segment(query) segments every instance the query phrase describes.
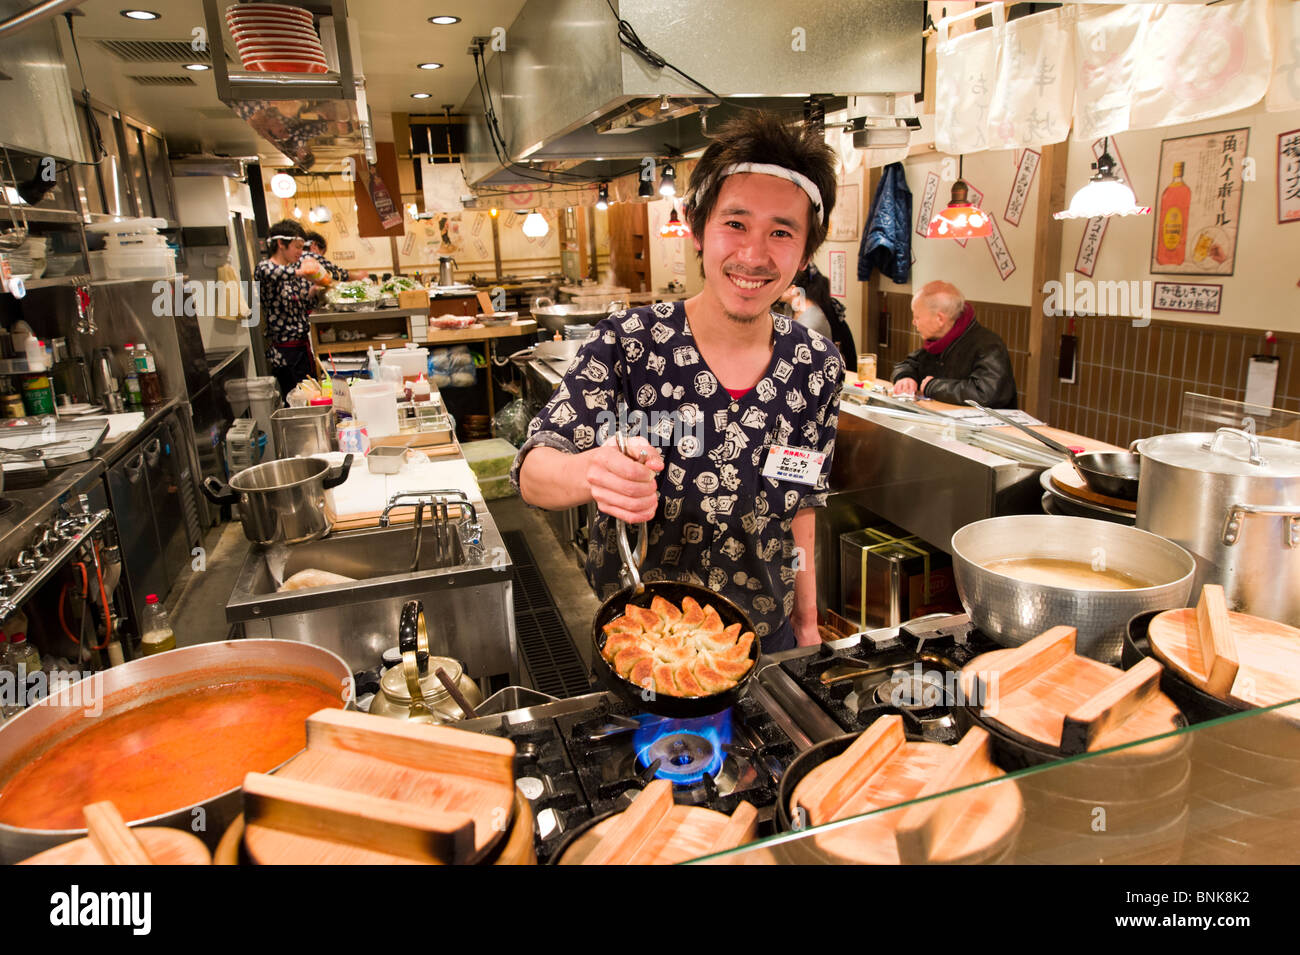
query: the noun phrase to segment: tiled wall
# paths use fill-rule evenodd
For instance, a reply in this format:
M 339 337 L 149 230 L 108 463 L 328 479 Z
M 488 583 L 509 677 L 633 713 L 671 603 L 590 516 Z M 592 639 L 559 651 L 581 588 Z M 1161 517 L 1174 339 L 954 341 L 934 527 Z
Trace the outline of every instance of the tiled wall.
M 1266 351 L 1262 331 L 1225 329 L 1153 320 L 1148 327 L 1134 327 L 1128 319 L 1076 318 L 1074 334 L 1078 340 L 1075 384 L 1062 383 L 1055 376 L 1056 350 L 1054 346 L 1051 405 L 1038 415 L 1054 426 L 1121 446 L 1143 436 L 1180 430 L 1183 393 L 1190 392 L 1243 401 L 1249 355 Z M 1029 308 L 975 302 L 976 319 L 1002 336 L 1011 355 L 1020 404 L 1023 408 L 1028 361 Z M 890 379 L 894 363 L 921 346 L 919 337 L 911 325 L 910 295 L 889 292 L 884 296 L 890 332 L 889 348 L 878 348 L 880 377 Z M 1300 412 L 1300 337 L 1281 337 L 1275 349 L 1280 359 L 1275 406 Z
M 977 322 L 1001 335 L 1008 348 L 1017 386 L 1018 405 L 1023 406 L 1028 363 L 1029 308 L 998 304 L 974 303 Z M 911 323 L 911 298 L 909 294 L 885 293 L 885 304 L 889 317 L 889 348 L 875 348 L 878 355 L 878 373 L 881 378 L 891 379 L 894 364 L 921 346 L 921 340 Z
M 1054 425 L 1124 447 L 1138 437 L 1180 430 L 1183 396 L 1185 391 L 1243 401 L 1249 357 L 1266 349 L 1262 331 L 1225 329 L 1153 321 L 1149 327 L 1134 327 L 1128 319 L 1076 318 L 1076 334 L 1079 340 L 1076 384 L 1067 384 L 1054 379 L 1051 406 L 1046 418 Z M 1300 411 L 1300 342 L 1288 337 L 1278 342 L 1279 365 L 1275 407 Z

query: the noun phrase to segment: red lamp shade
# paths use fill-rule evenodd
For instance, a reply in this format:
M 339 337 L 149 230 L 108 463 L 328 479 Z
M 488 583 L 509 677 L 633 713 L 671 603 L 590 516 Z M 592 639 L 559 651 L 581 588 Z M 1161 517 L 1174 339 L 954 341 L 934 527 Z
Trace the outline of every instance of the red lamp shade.
M 681 238 L 691 235 L 691 230 L 679 217 L 677 210 L 676 205 L 674 204 L 670 217 L 660 231 L 660 236 L 666 238 Z
M 990 216 L 979 207 L 969 201 L 967 186 L 960 178 L 953 185 L 949 204 L 931 217 L 926 238 L 937 238 L 966 239 L 991 236 L 992 232 L 992 224 Z

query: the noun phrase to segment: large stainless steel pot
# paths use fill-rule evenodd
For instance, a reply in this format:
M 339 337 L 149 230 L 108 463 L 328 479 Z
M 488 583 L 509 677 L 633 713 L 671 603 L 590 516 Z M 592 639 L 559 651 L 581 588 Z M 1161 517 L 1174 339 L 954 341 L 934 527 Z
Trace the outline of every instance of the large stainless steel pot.
M 550 300 L 543 297 L 536 300 L 531 310 L 532 315 L 539 325 L 550 331 L 562 331 L 566 325 L 594 324 L 605 318 L 609 314 L 623 307 L 623 302 L 614 301 L 602 306 L 578 305 L 569 304 L 559 305 L 552 304 Z
M 1180 546 L 1146 531 L 1100 520 L 1048 515 L 1012 515 L 975 522 L 958 530 L 952 537 L 954 576 L 960 598 L 973 623 L 996 642 L 1015 647 L 1059 624 L 1077 628 L 1076 648 L 1079 653 L 1112 665 L 1119 662 L 1126 625 L 1139 612 L 1187 607 L 1195 570 L 1194 558 Z M 1101 569 L 1099 564 L 1119 572 L 1155 582 L 1153 586 L 1113 591 L 1075 589 L 1030 582 L 986 569 L 988 564 L 999 560 L 1036 557 L 1074 560 Z
M 338 474 L 332 474 L 330 463 L 318 458 L 294 458 L 263 463 L 241 471 L 232 478 L 227 488 L 210 476 L 204 479 L 202 486 L 207 497 L 217 505 L 239 504 L 242 524 L 247 540 L 260 545 L 293 544 L 319 539 L 332 530 L 332 521 L 326 506 L 324 491 L 339 485 L 347 479 L 353 455 L 347 454 Z
M 1144 438 L 1134 444 L 1142 459 L 1142 476 L 1137 505 L 1137 525 L 1179 543 L 1194 555 L 1197 565 L 1194 594 L 1206 583 L 1223 585 L 1231 609 L 1300 627 L 1300 443 L 1224 428 L 1214 433 L 1183 433 Z
M 304 681 L 339 691 L 340 707 L 354 699 L 353 677 L 344 661 L 328 650 L 292 641 L 261 639 L 208 643 L 146 657 L 102 671 L 39 701 L 0 727 L 0 783 L 53 744 L 84 729 L 89 719 L 104 718 L 134 707 L 217 683 L 243 679 L 284 679 Z M 241 788 L 236 787 L 194 804 L 148 818 L 128 821 L 139 826 L 170 826 L 194 833 L 214 847 L 225 829 L 242 810 Z M 86 829 L 36 830 L 0 824 L 0 863 L 14 863 L 53 846 L 88 835 Z M 203 740 L 195 738 L 195 748 L 202 750 Z

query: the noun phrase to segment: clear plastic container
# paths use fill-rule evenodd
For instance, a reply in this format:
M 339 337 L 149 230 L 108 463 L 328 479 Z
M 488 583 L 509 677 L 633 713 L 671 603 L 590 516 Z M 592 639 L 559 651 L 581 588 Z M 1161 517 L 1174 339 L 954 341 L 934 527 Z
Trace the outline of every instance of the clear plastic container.
M 175 638 L 165 609 L 156 594 L 149 594 L 146 598 L 146 605 L 141 623 L 141 654 L 147 656 L 175 649 Z

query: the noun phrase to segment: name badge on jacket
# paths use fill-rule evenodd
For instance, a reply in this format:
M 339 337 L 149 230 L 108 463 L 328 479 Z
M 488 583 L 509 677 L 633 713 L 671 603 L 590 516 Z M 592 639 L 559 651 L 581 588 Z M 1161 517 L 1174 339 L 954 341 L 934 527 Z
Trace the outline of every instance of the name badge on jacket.
M 768 450 L 761 473 L 766 477 L 809 485 L 815 485 L 820 477 L 825 458 L 823 453 L 782 446 L 771 446 Z

